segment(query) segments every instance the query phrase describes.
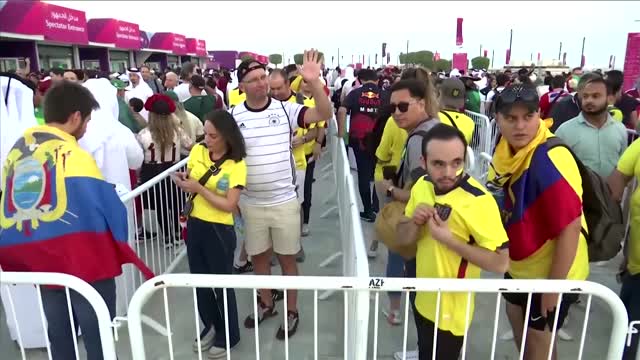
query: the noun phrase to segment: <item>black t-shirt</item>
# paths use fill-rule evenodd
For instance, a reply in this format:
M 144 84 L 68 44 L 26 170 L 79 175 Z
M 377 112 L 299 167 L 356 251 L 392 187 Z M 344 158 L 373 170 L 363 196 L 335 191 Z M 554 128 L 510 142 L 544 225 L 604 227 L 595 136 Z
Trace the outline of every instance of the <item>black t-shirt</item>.
M 385 92 L 380 89 L 377 84 L 371 83 L 367 83 L 358 88 L 351 91 L 346 97 L 344 106 L 350 116 L 350 137 L 358 139 L 362 139 L 373 130 L 379 110 L 388 104 L 388 99 Z
M 623 117 L 623 124 L 627 125 L 633 112 L 637 110 L 640 103 L 637 99 L 623 93 L 621 98 L 614 106 L 622 111 Z
M 580 114 L 581 110 L 581 105 L 578 98 L 575 94 L 574 96 L 567 96 L 560 100 L 552 107 L 549 113 L 549 117 L 553 119 L 553 124 L 550 130 L 554 133 L 563 123 L 576 117 Z

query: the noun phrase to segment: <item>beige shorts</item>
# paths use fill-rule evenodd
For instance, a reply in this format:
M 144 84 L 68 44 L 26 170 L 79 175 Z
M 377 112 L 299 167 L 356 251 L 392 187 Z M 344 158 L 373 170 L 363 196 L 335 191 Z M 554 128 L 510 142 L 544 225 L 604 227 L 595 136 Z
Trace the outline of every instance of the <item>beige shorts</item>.
M 300 203 L 295 199 L 282 204 L 273 206 L 256 206 L 245 204 L 240 205 L 245 226 L 245 248 L 248 255 L 253 256 L 261 254 L 272 248 L 275 253 L 282 255 L 294 255 L 298 253 L 301 248 L 300 241 L 301 237 L 300 230 Z

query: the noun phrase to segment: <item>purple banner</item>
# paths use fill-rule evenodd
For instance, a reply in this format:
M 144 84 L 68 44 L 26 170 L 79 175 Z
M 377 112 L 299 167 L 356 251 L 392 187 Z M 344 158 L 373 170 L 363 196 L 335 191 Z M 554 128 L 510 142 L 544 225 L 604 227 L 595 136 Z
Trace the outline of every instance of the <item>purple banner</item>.
M 2 3 L 0 6 L 0 32 L 4 32 L 28 35 L 43 35 L 43 18 L 42 14 L 43 8 L 40 2 L 20 1 L 8 1 Z
M 633 88 L 635 80 L 640 76 L 640 33 L 629 33 L 628 38 L 623 73 L 624 71 L 624 78 L 623 89 L 626 90 Z
M 44 28 L 43 31 L 46 40 L 56 41 L 81 45 L 88 44 L 88 37 L 86 17 L 84 12 L 47 3 L 38 2 L 43 9 Z
M 468 64 L 467 57 L 467 53 L 455 53 L 453 54 L 452 63 L 452 69 L 464 70 L 466 72 Z
M 143 30 L 140 30 L 140 48 L 145 49 L 150 47 L 150 38 L 152 37 L 153 33 L 147 32 Z
M 183 35 L 171 33 L 163 32 L 159 32 L 152 35 L 149 44 L 149 48 L 154 49 L 169 51 L 176 55 L 187 55 L 187 46 L 186 39 Z
M 188 38 L 186 39 L 187 45 L 187 52 L 190 53 L 194 53 L 198 56 L 200 57 L 204 57 L 208 56 L 207 54 L 206 47 L 206 43 L 204 40 L 200 40 L 192 38 Z
M 239 57 L 238 51 L 209 51 L 208 53 L 210 57 L 210 61 L 215 62 L 228 69 L 235 69 L 235 62 Z
M 113 43 L 117 48 L 128 49 L 140 49 L 140 34 L 139 25 L 113 19 L 90 19 L 87 24 L 88 28 L 89 40 L 93 42 L 104 43 Z

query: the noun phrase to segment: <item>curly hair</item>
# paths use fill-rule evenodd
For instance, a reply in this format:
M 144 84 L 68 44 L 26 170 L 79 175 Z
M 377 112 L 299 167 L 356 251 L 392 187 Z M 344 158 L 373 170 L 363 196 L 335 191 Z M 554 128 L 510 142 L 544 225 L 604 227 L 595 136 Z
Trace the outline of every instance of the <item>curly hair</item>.
M 178 124 L 175 120 L 174 114 L 162 115 L 151 112 L 149 112 L 148 128 L 151 134 L 153 141 L 160 146 L 159 151 L 164 151 L 168 148 L 172 147 L 176 136 L 179 132 Z

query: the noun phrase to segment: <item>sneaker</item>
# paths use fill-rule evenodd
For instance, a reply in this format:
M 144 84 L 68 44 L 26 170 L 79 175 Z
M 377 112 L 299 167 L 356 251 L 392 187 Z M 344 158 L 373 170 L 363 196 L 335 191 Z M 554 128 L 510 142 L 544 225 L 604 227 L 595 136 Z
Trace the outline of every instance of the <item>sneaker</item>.
M 301 247 L 300 251 L 296 254 L 296 262 L 301 263 L 305 261 L 306 257 L 305 253 L 303 248 Z
M 248 261 L 247 261 L 245 265 L 241 266 L 234 264 L 234 272 L 238 274 L 253 272 L 253 266 L 252 262 Z
M 310 232 L 309 225 L 307 224 L 303 224 L 301 233 L 302 237 L 306 237 L 309 236 Z
M 378 240 L 373 240 L 375 241 L 372 241 L 367 253 L 368 257 L 372 259 L 377 257 L 377 252 L 379 243 Z
M 267 307 L 259 300 L 258 309 L 258 326 L 265 320 L 272 317 L 276 316 L 278 313 L 276 309 L 275 309 L 273 305 L 271 307 Z M 245 328 L 251 329 L 255 328 L 255 321 L 254 314 L 251 314 L 246 317 L 244 324 Z
M 418 350 L 415 350 L 411 351 L 407 351 L 406 354 L 406 360 L 418 360 L 419 358 L 419 354 Z M 403 352 L 401 351 L 399 351 L 394 354 L 394 359 L 397 360 L 402 360 L 403 358 Z
M 374 223 L 376 218 L 375 214 L 372 212 L 370 213 L 360 212 L 360 216 L 361 220 L 366 221 L 364 222 Z
M 288 337 L 290 338 L 296 333 L 299 322 L 299 314 L 296 312 L 288 311 L 287 321 Z M 285 340 L 285 333 L 284 324 L 282 324 L 277 331 L 276 338 L 280 340 Z
M 203 329 L 200 335 L 200 346 L 199 348 L 201 352 L 205 352 L 210 349 L 213 345 L 215 338 L 215 331 L 213 327 Z M 194 342 L 192 347 L 194 352 L 198 353 L 198 343 L 197 338 Z
M 507 332 L 500 336 L 500 340 L 505 341 L 509 341 L 514 339 L 514 335 L 512 330 L 507 331 Z
M 559 338 L 564 341 L 572 341 L 574 337 L 563 328 L 560 329 L 557 332 L 558 339 Z
M 227 353 L 226 348 L 221 348 L 214 346 L 212 346 L 209 350 L 207 355 L 208 359 L 220 359 L 225 358 L 227 357 Z
M 399 310 L 397 310 L 391 311 L 387 309 L 383 309 L 382 312 L 385 316 L 388 323 L 393 326 L 397 326 L 402 324 L 402 318 L 401 318 Z
M 138 242 L 142 243 L 148 240 L 154 241 L 157 237 L 157 233 L 151 233 L 141 228 L 139 228 L 137 233 L 138 241 Z

